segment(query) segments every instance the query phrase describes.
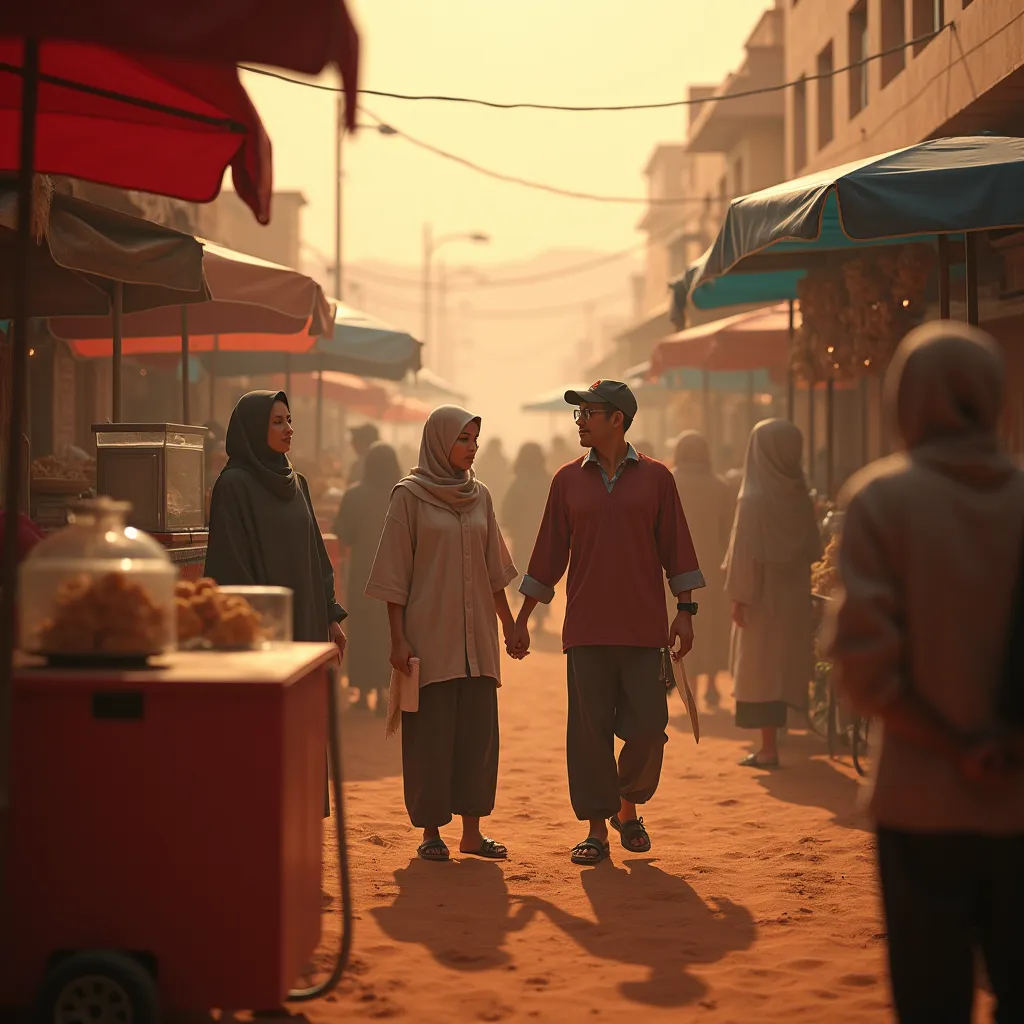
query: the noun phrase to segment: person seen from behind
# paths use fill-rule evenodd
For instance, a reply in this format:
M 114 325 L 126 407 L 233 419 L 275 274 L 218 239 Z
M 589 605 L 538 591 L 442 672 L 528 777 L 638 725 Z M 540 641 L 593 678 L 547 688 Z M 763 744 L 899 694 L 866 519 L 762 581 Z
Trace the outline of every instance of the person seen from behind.
M 554 588 L 568 569 L 567 606 L 562 639 L 567 658 L 568 716 L 566 753 L 571 804 L 578 820 L 589 822 L 588 835 L 570 852 L 573 864 L 595 865 L 609 856 L 608 824 L 619 833 L 622 847 L 632 854 L 649 851 L 652 840 L 636 808 L 652 799 L 659 783 L 668 721 L 667 686 L 662 674 L 663 650 L 671 647 L 676 658 L 689 654 L 693 641 L 691 590 L 705 586 L 672 475 L 666 466 L 637 452 L 625 437 L 637 411 L 637 403 L 627 384 L 603 379 L 584 391 L 566 391 L 565 402 L 574 406 L 580 444 L 589 453 L 562 467 L 554 476 L 535 548 L 520 588 L 525 598 L 515 629 L 511 653 L 521 656 L 530 649 L 529 618 L 537 604 L 552 601 Z M 670 627 L 666 616 L 664 590 L 666 576 L 678 606 Z M 625 742 L 617 762 L 613 745 L 616 735 Z
M 387 711 L 387 691 L 391 669 L 387 655 L 390 631 L 386 608 L 378 601 L 370 599 L 364 594 L 390 502 L 392 492 L 402 475 L 394 447 L 377 441 L 367 452 L 361 481 L 348 489 L 343 496 L 334 526 L 335 533 L 348 550 L 348 611 L 347 630 L 349 637 L 347 660 L 349 684 L 358 689 L 359 695 L 354 707 L 361 710 L 369 709 L 368 694 L 375 693 L 374 713 L 382 717 Z
M 705 699 L 708 708 L 718 708 L 721 699 L 716 683 L 717 674 L 729 668 L 730 630 L 730 609 L 724 586 L 723 561 L 727 551 L 735 509 L 735 501 L 731 489 L 712 469 L 710 448 L 705 437 L 697 431 L 684 431 L 675 442 L 673 475 L 697 554 L 707 585 L 702 596 L 700 611 L 700 638 L 684 661 L 688 673 L 695 683 L 702 674 L 707 676 Z
M 733 632 L 731 667 L 735 688 L 737 727 L 760 730 L 760 748 L 739 762 L 743 767 L 778 768 L 778 729 L 785 727 L 789 706 L 806 713 L 814 662 L 811 592 L 811 566 L 821 557 L 821 542 L 813 505 L 802 468 L 802 432 L 786 420 L 770 419 L 756 424 L 749 438 L 740 493 L 724 568 L 726 593 L 732 604 Z
M 350 429 L 350 442 L 356 457 L 349 470 L 347 481 L 348 485 L 352 486 L 361 480 L 364 470 L 366 457 L 371 446 L 379 441 L 379 430 L 373 423 L 365 423 Z
M 887 927 L 892 999 L 899 1021 L 970 1024 L 976 983 L 976 953 L 984 960 L 1000 1024 L 1024 1020 L 1024 869 L 1024 765 L 1020 758 L 1020 720 L 1014 733 L 999 716 L 997 694 L 1007 686 L 1019 704 L 1024 679 L 1004 675 L 1015 590 L 1019 585 L 1024 524 L 1024 474 L 1002 449 L 996 431 L 1006 392 L 1002 356 L 988 335 L 964 324 L 939 320 L 914 329 L 899 347 L 885 379 L 885 404 L 903 450 L 856 473 L 840 497 L 845 516 L 839 559 L 841 586 L 830 645 L 841 690 L 860 714 L 881 720 L 882 737 L 869 796 Z
M 514 476 L 502 506 L 500 521 L 511 546 L 512 556 L 520 566 L 525 565 L 528 560 L 537 536 L 546 503 L 551 478 L 548 473 L 543 449 L 536 442 L 527 442 L 519 450 L 513 469 Z M 548 608 L 543 604 L 538 611 L 538 616 Z
M 424 426 L 418 466 L 395 487 L 365 591 L 367 596 L 386 603 L 390 626 L 390 662 L 396 672 L 411 675 L 413 657 L 419 660 L 419 709 L 415 712 L 403 711 L 401 727 L 405 802 L 412 824 L 424 831 L 417 855 L 429 861 L 448 861 L 449 851 L 439 832 L 456 814 L 462 818 L 461 852 L 491 859 L 506 859 L 506 847 L 481 833 L 480 819 L 493 812 L 499 759 L 498 690 L 500 683 L 499 620 L 508 645 L 515 625 L 504 590 L 517 574 L 497 524 L 490 493 L 473 473 L 482 419 L 456 406 L 434 409 Z

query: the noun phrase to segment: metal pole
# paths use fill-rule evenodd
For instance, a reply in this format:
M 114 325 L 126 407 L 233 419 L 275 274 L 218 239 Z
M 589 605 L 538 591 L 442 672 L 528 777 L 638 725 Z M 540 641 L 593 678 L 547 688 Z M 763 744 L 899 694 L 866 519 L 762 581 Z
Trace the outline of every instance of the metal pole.
M 217 361 L 217 357 L 219 350 L 219 334 L 213 335 L 213 346 L 211 356 L 209 371 L 209 405 L 208 422 L 213 423 L 215 419 L 216 399 Z
M 830 376 L 826 384 L 826 483 L 827 495 L 829 499 L 834 499 L 834 465 L 835 461 L 834 444 L 835 425 L 834 406 L 834 381 Z
M 939 270 L 939 295 L 940 319 L 950 319 L 950 265 L 949 240 L 946 234 L 937 235 Z
M 433 255 L 433 247 L 431 229 L 430 224 L 425 224 L 423 230 L 422 302 L 422 325 L 421 329 L 423 349 L 429 353 L 431 338 L 431 263 Z
M 292 381 L 291 358 L 291 353 L 285 353 L 285 385 L 284 390 L 286 395 L 291 399 L 291 395 L 290 394 Z
M 188 309 L 187 305 L 181 305 L 181 359 L 183 424 L 191 425 L 190 410 L 190 345 L 188 319 Z
M 112 316 L 112 420 L 116 423 L 122 422 L 122 361 L 123 339 L 123 283 L 115 282 L 114 286 Z
M 335 165 L 335 242 L 334 265 L 334 294 L 336 299 L 343 302 L 343 275 L 342 260 L 343 230 L 342 226 L 343 208 L 343 158 L 344 122 L 344 94 L 339 92 L 336 101 L 336 142 Z
M 10 807 L 10 770 L 12 722 L 12 690 L 16 575 L 18 550 L 18 519 L 22 482 L 22 434 L 26 418 L 30 303 L 30 262 L 32 249 L 33 191 L 33 173 L 35 161 L 38 95 L 39 45 L 35 39 L 25 39 L 23 49 L 23 71 L 21 97 L 20 163 L 17 181 L 18 209 L 14 275 L 14 319 L 11 341 L 11 419 L 7 441 L 4 510 L 6 527 L 3 539 L 3 556 L 0 560 L 0 810 Z
M 791 361 L 787 376 L 787 418 L 790 422 L 794 422 L 795 416 L 795 381 Z M 788 341 L 790 357 L 792 357 L 792 353 L 795 334 L 795 323 L 794 300 L 790 299 L 788 303 Z
M 435 350 L 433 357 L 433 364 L 437 372 L 444 377 L 449 377 L 448 369 L 447 320 L 447 272 L 445 266 L 442 262 L 438 269 L 438 280 L 437 285 L 438 297 L 436 321 Z
M 965 239 L 967 320 L 969 324 L 977 326 L 979 322 L 978 268 L 977 263 L 977 235 L 973 232 L 965 232 Z

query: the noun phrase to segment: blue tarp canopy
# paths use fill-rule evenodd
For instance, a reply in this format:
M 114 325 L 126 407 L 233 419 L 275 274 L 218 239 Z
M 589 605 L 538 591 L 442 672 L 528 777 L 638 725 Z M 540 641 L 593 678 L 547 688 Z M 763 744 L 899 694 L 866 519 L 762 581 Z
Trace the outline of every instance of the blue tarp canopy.
M 213 366 L 218 377 L 255 376 L 276 373 L 313 373 L 321 369 L 380 379 L 400 381 L 409 373 L 420 370 L 421 344 L 410 334 L 338 302 L 332 337 L 318 339 L 312 348 L 303 353 L 257 352 L 227 352 L 203 353 L 200 357 L 208 368 Z
M 1024 224 L 1024 139 L 990 135 L 933 140 L 809 175 L 733 200 L 714 244 L 673 287 L 678 308 L 687 296 L 700 309 L 742 303 L 794 298 L 796 281 L 826 252 L 869 246 L 931 241 L 939 234 L 961 239 L 964 232 L 1010 228 Z

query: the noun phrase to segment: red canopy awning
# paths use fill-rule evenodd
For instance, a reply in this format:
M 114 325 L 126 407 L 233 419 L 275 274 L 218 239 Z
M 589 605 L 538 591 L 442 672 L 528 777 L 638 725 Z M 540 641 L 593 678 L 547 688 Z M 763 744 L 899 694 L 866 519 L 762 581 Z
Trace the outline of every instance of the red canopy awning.
M 707 369 L 717 371 L 744 371 L 764 369 L 774 372 L 785 371 L 789 364 L 789 304 L 781 304 L 705 323 L 671 335 L 657 344 L 652 352 L 650 374 L 656 380 L 666 371 L 675 368 Z
M 426 421 L 432 411 L 432 406 L 414 398 L 395 396 L 379 418 L 382 422 L 399 423 L 421 423 Z

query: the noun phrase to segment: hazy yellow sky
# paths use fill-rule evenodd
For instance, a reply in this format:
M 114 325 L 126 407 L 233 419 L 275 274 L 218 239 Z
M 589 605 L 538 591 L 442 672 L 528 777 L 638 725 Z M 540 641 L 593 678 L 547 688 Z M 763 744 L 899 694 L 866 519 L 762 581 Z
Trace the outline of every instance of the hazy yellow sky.
M 363 87 L 401 92 L 471 95 L 498 100 L 588 104 L 647 102 L 684 97 L 687 84 L 718 80 L 740 62 L 743 43 L 768 0 L 350 0 L 363 35 Z M 560 198 L 493 181 L 417 149 L 401 139 L 364 133 L 346 146 L 345 260 L 375 259 L 414 266 L 420 261 L 422 224 L 430 220 L 436 233 L 479 229 L 493 236 L 491 246 L 449 250 L 451 259 L 484 263 L 526 259 L 549 248 L 616 250 L 634 243 L 642 208 Z M 365 98 L 371 110 L 400 129 L 491 168 L 569 188 L 616 195 L 643 196 L 642 169 L 653 144 L 684 137 L 685 107 L 657 112 L 600 113 L 504 112 L 453 104 Z M 302 190 L 310 202 L 303 219 L 304 239 L 326 254 L 333 252 L 333 95 L 248 74 L 246 82 L 274 143 L 275 187 Z

